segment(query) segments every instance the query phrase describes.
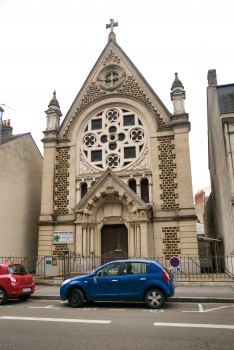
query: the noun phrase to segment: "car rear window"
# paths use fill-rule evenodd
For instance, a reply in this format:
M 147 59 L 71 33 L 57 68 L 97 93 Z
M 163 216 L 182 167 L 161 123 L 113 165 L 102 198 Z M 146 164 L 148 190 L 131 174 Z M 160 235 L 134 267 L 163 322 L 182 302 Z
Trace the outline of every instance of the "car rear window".
M 11 265 L 9 266 L 8 267 L 8 274 L 21 275 L 27 275 L 28 273 L 27 269 L 24 266 L 20 265 Z

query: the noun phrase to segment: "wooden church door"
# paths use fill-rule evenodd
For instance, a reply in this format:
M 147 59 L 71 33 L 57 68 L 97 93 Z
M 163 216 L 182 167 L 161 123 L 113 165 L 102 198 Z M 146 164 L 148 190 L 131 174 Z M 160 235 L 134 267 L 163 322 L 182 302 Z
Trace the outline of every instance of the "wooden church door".
M 110 252 L 116 252 L 116 250 L 120 250 L 121 247 L 122 251 L 122 256 L 128 254 L 128 231 L 125 225 L 106 225 L 102 227 L 101 238 L 101 253 L 102 255 Z M 121 252 L 119 252 L 119 257 L 121 254 Z

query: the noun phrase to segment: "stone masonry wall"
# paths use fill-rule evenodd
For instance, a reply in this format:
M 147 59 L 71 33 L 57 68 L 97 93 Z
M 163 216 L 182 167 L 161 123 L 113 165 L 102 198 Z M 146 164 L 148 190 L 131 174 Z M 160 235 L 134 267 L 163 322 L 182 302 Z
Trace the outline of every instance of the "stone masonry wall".
M 105 66 L 111 62 L 118 63 L 120 63 L 120 59 L 118 57 L 113 51 L 114 50 L 110 50 L 110 51 L 106 57 L 105 58 L 103 62 L 104 67 Z
M 129 76 L 127 80 L 124 84 L 122 89 L 117 90 L 118 92 L 128 94 L 136 97 L 147 104 L 157 117 L 158 122 L 160 126 L 162 126 L 166 124 L 164 120 L 160 116 L 160 114 L 158 114 L 156 109 L 141 87 L 139 85 L 136 80 L 133 76 Z
M 181 254 L 181 250 L 178 245 L 179 242 L 180 244 L 180 240 L 178 237 L 177 233 L 179 232 L 180 228 L 178 227 L 164 227 L 163 226 L 162 231 L 164 234 L 163 242 L 165 245 L 165 249 L 163 250 L 163 254 L 165 255 L 167 259 L 169 259 L 174 256 L 177 256 Z
M 179 204 L 176 204 L 176 200 L 178 197 L 178 193 L 174 192 L 177 187 L 177 183 L 175 183 L 175 178 L 176 180 L 177 175 L 174 171 L 176 168 L 176 164 L 172 161 L 177 157 L 173 152 L 175 146 L 173 142 L 175 136 L 171 136 L 166 136 L 158 137 L 159 144 L 158 148 L 160 152 L 159 158 L 160 162 L 159 168 L 161 171 L 160 177 L 161 181 L 160 187 L 162 191 L 161 198 L 162 202 L 161 209 L 164 210 L 171 210 L 179 208 Z
M 75 112 L 74 112 L 70 121 L 66 127 L 65 132 L 64 130 L 63 138 L 64 138 L 68 137 L 68 133 L 75 119 L 83 108 L 85 106 L 90 102 L 99 97 L 106 94 L 106 92 L 101 92 L 100 88 L 98 86 L 95 82 L 91 82 L 88 88 Z
M 56 161 L 55 182 L 55 200 L 54 205 L 55 203 L 54 213 L 57 214 L 68 214 L 68 211 L 67 206 L 69 203 L 67 197 L 69 193 L 68 186 L 69 188 L 69 182 L 68 180 L 69 174 L 68 170 L 70 166 L 69 161 L 70 157 L 69 152 L 70 147 L 64 147 L 62 148 L 58 148 L 57 151 Z

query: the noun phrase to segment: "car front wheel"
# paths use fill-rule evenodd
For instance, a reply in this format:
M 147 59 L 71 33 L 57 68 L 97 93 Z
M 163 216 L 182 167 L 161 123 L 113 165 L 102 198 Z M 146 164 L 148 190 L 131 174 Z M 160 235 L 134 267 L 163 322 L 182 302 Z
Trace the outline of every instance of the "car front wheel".
M 0 287 L 0 305 L 2 305 L 6 303 L 7 299 L 7 295 L 4 289 Z
M 165 301 L 165 297 L 162 291 L 158 289 L 155 288 L 148 291 L 145 296 L 145 301 L 147 305 L 149 308 L 158 309 L 162 307 Z
M 72 307 L 81 307 L 83 305 L 84 301 L 84 295 L 82 291 L 78 289 L 72 289 L 70 293 L 69 294 L 68 298 L 69 304 Z

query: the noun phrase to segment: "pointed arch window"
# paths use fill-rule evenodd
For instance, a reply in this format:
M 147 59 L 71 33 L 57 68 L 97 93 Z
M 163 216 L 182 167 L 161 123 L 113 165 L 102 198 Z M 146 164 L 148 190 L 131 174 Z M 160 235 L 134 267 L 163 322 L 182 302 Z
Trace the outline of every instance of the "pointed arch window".
M 133 179 L 129 181 L 129 186 L 131 190 L 135 193 L 136 193 L 136 180 Z
M 82 198 L 86 195 L 87 191 L 87 183 L 83 183 L 81 186 L 81 198 Z
M 149 203 L 149 188 L 148 179 L 143 179 L 141 182 L 141 198 L 144 202 Z

